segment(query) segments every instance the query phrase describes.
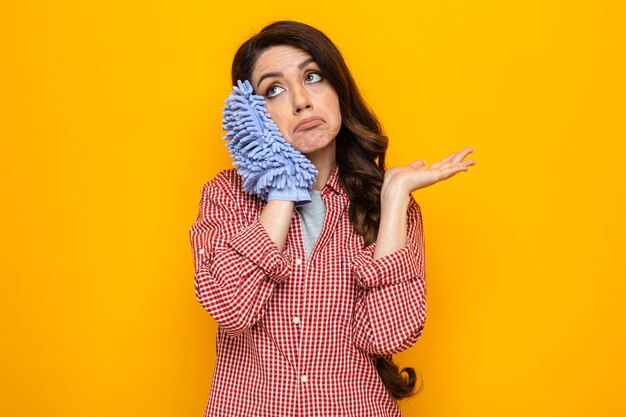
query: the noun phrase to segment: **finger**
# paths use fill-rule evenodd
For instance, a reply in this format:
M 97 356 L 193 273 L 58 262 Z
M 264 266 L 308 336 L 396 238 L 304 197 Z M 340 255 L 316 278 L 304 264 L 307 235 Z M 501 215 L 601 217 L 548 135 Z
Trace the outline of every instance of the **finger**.
M 444 163 L 443 161 L 440 161 L 430 165 L 429 168 L 433 168 L 438 169 L 442 171 L 446 170 L 446 169 L 458 167 L 465 168 L 465 167 L 475 165 L 475 161 L 471 160 L 464 161 L 454 162 L 456 163 L 448 162 Z
M 469 167 L 475 165 L 475 163 L 472 159 L 468 161 L 463 161 L 459 163 L 446 168 L 442 169 L 442 171 L 451 172 L 455 172 L 452 175 L 462 171 L 467 172 L 469 172 Z
M 460 164 L 441 170 L 442 175 L 442 179 L 446 179 L 451 177 L 463 171 L 465 172 L 469 172 L 468 167 L 464 165 Z
M 469 147 L 467 147 L 457 154 L 455 158 L 453 158 L 452 163 L 457 164 L 455 163 L 459 163 L 461 161 L 470 154 L 475 151 L 473 148 Z
M 426 161 L 424 160 L 418 160 L 409 164 L 410 167 L 414 169 L 417 169 L 425 166 L 426 165 Z
M 454 168 L 459 167 L 464 169 L 470 166 L 476 165 L 476 163 L 474 160 L 470 159 L 470 160 L 461 161 L 454 164 L 449 164 L 446 166 L 442 166 L 440 169 Z
M 440 162 L 444 164 L 451 163 L 458 154 L 458 151 L 447 156 L 439 161 Z
M 472 159 L 468 159 L 470 160 L 462 161 L 462 165 L 463 164 L 467 167 L 476 165 L 476 162 Z
M 453 160 L 454 159 L 448 159 L 451 157 L 448 157 L 429 166 L 434 168 L 441 169 L 446 169 L 450 167 L 454 166 L 458 163 Z M 455 155 L 457 154 L 452 154 Z
M 463 160 L 466 156 L 475 151 L 472 147 L 467 147 L 462 150 L 463 151 L 453 153 L 444 158 L 440 161 L 443 165 L 451 164 L 452 165 L 457 163 Z

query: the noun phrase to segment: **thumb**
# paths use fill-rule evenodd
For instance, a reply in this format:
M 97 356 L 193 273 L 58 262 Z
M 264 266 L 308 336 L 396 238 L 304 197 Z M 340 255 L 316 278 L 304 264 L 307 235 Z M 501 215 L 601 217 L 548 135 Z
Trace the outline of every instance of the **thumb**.
M 423 167 L 426 165 L 426 161 L 424 160 L 418 160 L 409 164 L 410 167 L 416 169 Z

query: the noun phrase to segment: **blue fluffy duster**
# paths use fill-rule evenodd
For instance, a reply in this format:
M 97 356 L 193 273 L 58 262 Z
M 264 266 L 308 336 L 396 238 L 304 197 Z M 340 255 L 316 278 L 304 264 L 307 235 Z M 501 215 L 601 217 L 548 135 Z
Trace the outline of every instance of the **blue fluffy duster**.
M 244 191 L 256 195 L 265 200 L 280 199 L 295 201 L 299 205 L 310 201 L 310 191 L 318 173 L 314 166 L 305 155 L 296 150 L 285 141 L 266 109 L 264 98 L 254 94 L 250 81 L 238 81 L 238 85 L 233 87 L 233 91 L 226 100 L 226 105 L 223 110 L 223 129 L 227 132 L 223 139 L 227 141 L 227 146 L 237 168 L 238 174 L 242 177 Z

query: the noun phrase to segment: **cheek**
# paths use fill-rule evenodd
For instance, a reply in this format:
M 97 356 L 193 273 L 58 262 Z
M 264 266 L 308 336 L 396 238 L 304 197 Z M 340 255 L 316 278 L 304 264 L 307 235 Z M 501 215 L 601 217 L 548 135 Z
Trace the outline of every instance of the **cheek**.
M 337 129 L 339 130 L 342 124 L 342 118 L 341 113 L 339 107 L 337 108 L 336 117 Z
M 273 119 L 283 137 L 287 142 L 291 143 L 291 139 L 289 135 L 289 130 L 287 125 L 283 118 L 277 117 L 277 119 Z
M 340 119 L 340 108 L 339 99 L 337 95 L 334 90 L 329 87 L 329 89 L 326 93 L 323 102 L 325 108 L 328 109 L 329 116 L 333 116 L 334 119 Z
M 333 101 L 330 107 L 332 109 L 331 112 L 331 116 L 334 123 L 333 124 L 337 131 L 340 129 L 342 122 L 340 107 L 337 99 L 336 101 Z
M 272 120 L 276 125 L 280 131 L 283 137 L 286 141 L 291 142 L 289 135 L 288 137 L 289 127 L 285 117 L 283 117 L 281 112 L 274 109 L 270 109 L 268 106 L 268 112 Z

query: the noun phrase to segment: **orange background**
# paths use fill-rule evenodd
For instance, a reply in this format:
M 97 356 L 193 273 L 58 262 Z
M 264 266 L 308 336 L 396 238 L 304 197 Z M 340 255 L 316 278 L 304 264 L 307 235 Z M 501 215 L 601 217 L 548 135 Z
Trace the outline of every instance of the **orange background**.
M 625 262 L 624 157 L 626 153 L 626 15 L 623 1 L 465 1 L 424 2 L 411 6 L 389 2 L 245 2 L 213 4 L 209 2 L 67 1 L 4 2 L 0 7 L 0 123 L 2 319 L 0 416 L 202 416 L 213 367 L 215 324 L 195 299 L 189 229 L 197 213 L 201 186 L 231 163 L 221 138 L 221 107 L 230 89 L 229 64 L 237 46 L 267 23 L 286 18 L 307 22 L 325 31 L 342 50 L 366 98 L 381 119 L 390 138 L 389 167 L 422 158 L 432 162 L 467 145 L 476 148 L 477 167 L 414 195 L 422 207 L 425 225 L 429 306 L 426 328 L 418 344 L 395 358 L 399 364 L 414 366 L 424 378 L 424 393 L 401 404 L 406 416 L 625 416 Z

